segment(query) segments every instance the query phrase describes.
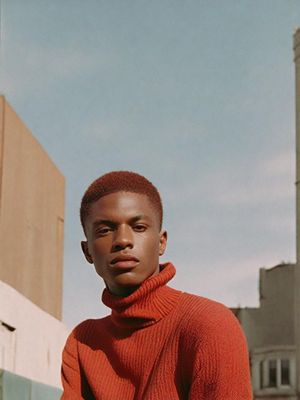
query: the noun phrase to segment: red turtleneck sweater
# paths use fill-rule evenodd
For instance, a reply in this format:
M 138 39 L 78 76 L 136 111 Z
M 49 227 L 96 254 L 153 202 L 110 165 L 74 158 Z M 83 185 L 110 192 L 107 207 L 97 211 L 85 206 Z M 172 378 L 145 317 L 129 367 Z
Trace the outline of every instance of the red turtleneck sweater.
M 171 263 L 163 265 L 159 274 L 146 280 L 136 291 L 127 297 L 118 297 L 111 294 L 105 289 L 102 296 L 103 303 L 112 309 L 111 315 L 103 319 L 87 320 L 78 325 L 69 336 L 63 352 L 62 379 L 64 390 L 61 400 L 174 400 L 179 399 L 202 400 L 252 400 L 247 347 L 244 336 L 237 320 L 230 310 L 216 302 L 170 288 L 165 284 L 175 275 L 175 269 Z

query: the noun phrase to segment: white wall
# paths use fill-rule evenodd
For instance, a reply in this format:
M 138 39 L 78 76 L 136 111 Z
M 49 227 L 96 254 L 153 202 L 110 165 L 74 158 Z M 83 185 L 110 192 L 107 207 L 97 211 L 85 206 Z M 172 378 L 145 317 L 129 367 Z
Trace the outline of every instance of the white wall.
M 61 353 L 66 339 L 69 332 L 63 323 L 48 314 L 7 284 L 0 280 L 0 368 L 4 369 L 27 378 L 61 388 L 60 377 Z

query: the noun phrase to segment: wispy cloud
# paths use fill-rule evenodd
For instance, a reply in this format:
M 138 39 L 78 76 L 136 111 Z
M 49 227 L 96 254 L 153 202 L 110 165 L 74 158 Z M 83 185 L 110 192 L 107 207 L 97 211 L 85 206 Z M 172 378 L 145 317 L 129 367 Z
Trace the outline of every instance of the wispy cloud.
M 282 176 L 284 179 L 291 176 L 294 176 L 295 162 L 295 156 L 294 152 L 288 151 L 284 151 L 266 160 L 261 163 L 261 169 L 263 173 L 266 177 L 277 178 Z
M 195 171 L 195 175 L 193 181 L 182 182 L 178 183 L 177 189 L 169 194 L 169 200 L 179 201 L 177 191 L 185 194 L 184 200 L 197 198 L 206 200 L 224 206 L 239 206 L 237 205 L 250 206 L 261 205 L 281 201 L 293 201 L 294 196 L 293 173 L 295 158 L 292 152 L 283 152 L 274 155 L 267 159 L 255 159 L 251 165 L 251 169 L 247 171 L 236 164 L 229 164 L 225 165 L 220 169 L 206 171 Z
M 293 175 L 294 157 L 292 153 L 284 152 L 271 157 L 267 160 L 263 160 L 253 163 L 252 170 L 252 178 L 249 180 L 243 179 L 243 174 L 235 171 L 234 174 L 239 176 L 235 181 L 231 180 L 229 174 L 223 174 L 223 178 L 220 180 L 221 190 L 216 197 L 216 201 L 221 204 L 230 206 L 239 205 L 254 205 L 271 203 L 288 200 L 293 201 L 294 196 Z
M 188 262 L 178 261 L 177 275 L 174 281 L 174 286 L 199 295 L 217 300 L 229 306 L 234 307 L 239 305 L 246 306 L 258 306 L 259 300 L 258 286 L 259 278 L 259 269 L 263 267 L 269 268 L 281 263 L 282 259 L 277 255 L 270 251 L 266 251 L 259 254 L 247 257 L 233 259 L 221 259 L 217 262 L 213 262 L 206 266 Z M 192 280 L 190 275 L 194 275 Z

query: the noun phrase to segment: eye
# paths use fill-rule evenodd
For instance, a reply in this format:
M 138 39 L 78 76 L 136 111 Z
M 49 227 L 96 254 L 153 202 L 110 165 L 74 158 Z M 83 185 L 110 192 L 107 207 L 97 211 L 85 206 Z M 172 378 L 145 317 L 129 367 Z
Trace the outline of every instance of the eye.
M 142 224 L 137 224 L 133 226 L 133 230 L 137 232 L 144 232 L 147 228 L 148 227 Z
M 110 233 L 112 229 L 109 227 L 100 227 L 102 228 L 98 228 L 96 231 L 96 234 L 100 236 L 104 236 Z

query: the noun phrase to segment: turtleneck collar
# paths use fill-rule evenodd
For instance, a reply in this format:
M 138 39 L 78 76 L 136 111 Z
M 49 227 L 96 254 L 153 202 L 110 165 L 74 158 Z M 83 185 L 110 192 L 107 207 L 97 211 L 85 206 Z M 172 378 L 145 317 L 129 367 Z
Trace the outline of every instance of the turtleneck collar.
M 179 296 L 181 292 L 166 286 L 167 282 L 172 279 L 176 272 L 175 267 L 170 263 L 160 265 L 160 273 L 145 280 L 138 289 L 128 296 L 124 297 L 115 296 L 108 291 L 108 289 L 104 289 L 102 296 L 102 300 L 105 305 L 112 309 L 111 318 L 113 323 L 119 327 L 138 329 L 154 324 L 164 317 L 175 307 L 178 302 Z

